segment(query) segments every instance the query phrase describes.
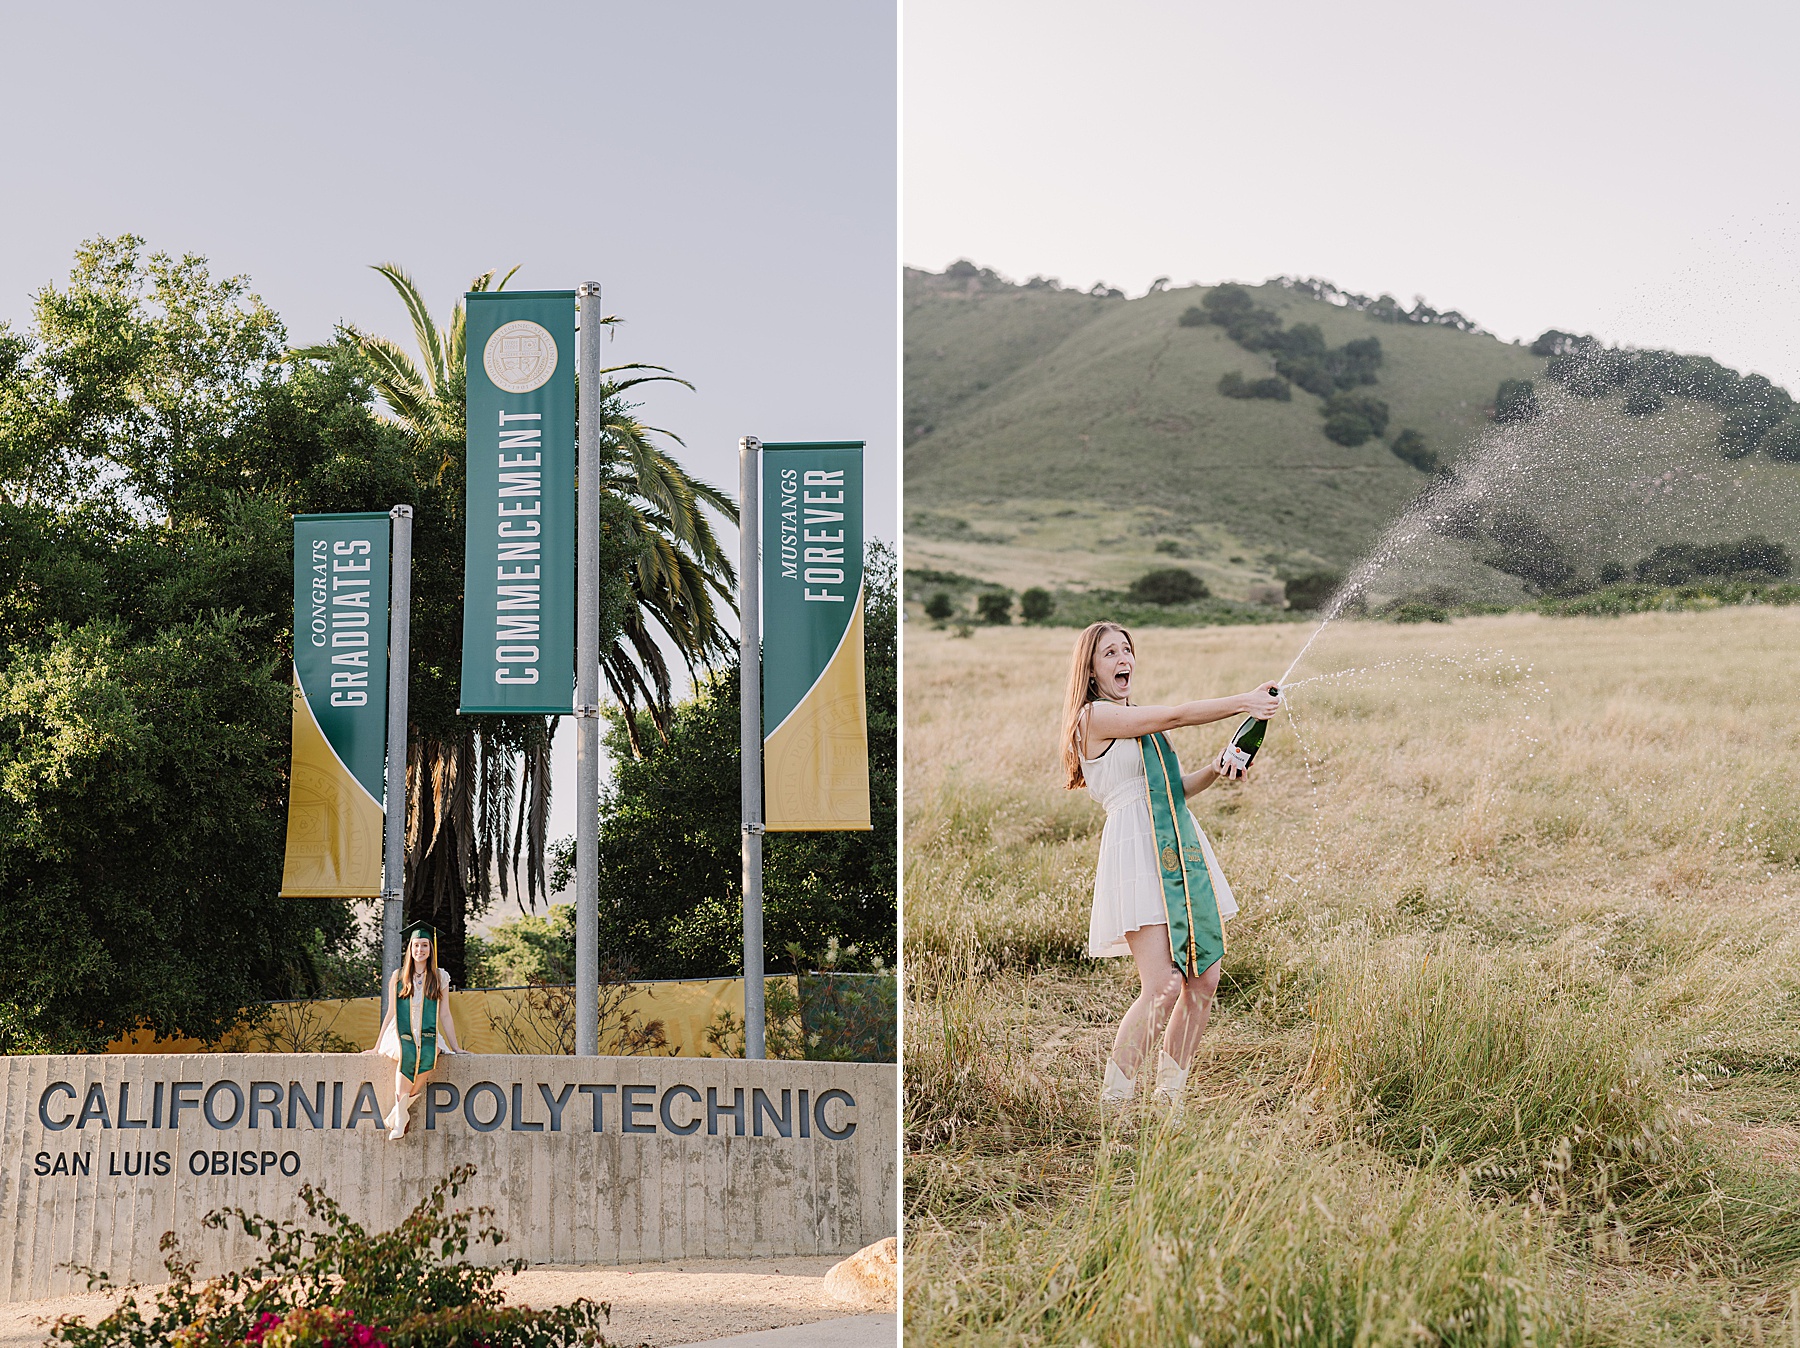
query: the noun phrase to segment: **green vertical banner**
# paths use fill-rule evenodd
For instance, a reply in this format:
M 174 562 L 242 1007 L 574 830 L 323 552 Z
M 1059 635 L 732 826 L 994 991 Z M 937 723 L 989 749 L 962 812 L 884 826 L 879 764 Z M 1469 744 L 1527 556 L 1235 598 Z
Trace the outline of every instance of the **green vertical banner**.
M 863 522 L 863 441 L 762 445 L 762 610 L 765 827 L 771 832 L 871 829 L 864 665 Z
M 576 300 L 574 291 L 474 292 L 466 296 L 466 402 L 467 428 L 464 620 L 460 706 L 462 712 L 570 714 L 574 693 Z
M 292 769 L 282 895 L 292 897 L 371 897 L 380 895 L 384 816 L 391 520 L 386 512 L 294 516 L 294 665 Z

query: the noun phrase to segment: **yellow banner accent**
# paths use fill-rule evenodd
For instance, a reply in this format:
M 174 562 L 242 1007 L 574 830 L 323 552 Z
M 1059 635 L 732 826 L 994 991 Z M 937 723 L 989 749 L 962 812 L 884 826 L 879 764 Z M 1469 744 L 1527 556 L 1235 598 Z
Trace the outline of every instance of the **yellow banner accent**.
M 275 1003 L 260 1034 L 232 1030 L 220 1044 L 190 1039 L 161 1039 L 142 1030 L 123 1035 L 107 1046 L 106 1053 L 195 1053 L 227 1051 L 360 1051 L 375 1047 L 381 1018 L 379 997 Z M 741 1023 L 744 1008 L 743 979 L 650 981 L 633 985 L 603 1027 L 600 1052 L 614 1055 L 622 1050 L 618 1025 L 661 1022 L 666 1042 L 652 1053 L 694 1057 L 719 1056 L 705 1036 L 724 1011 Z M 471 1053 L 510 1054 L 513 1042 L 532 1047 L 543 1035 L 532 1035 L 522 1022 L 537 1013 L 527 988 L 452 991 L 450 1005 L 460 1043 Z M 786 982 L 795 1000 L 798 996 L 794 978 L 790 975 L 769 978 L 769 983 Z
M 765 826 L 768 831 L 866 830 L 871 828 L 864 672 L 864 606 L 860 592 L 849 626 L 830 662 L 788 718 L 766 737 L 764 748 Z
M 289 817 L 281 895 L 285 897 L 380 897 L 381 871 L 384 816 L 382 808 L 340 760 L 317 723 L 296 675 L 294 683 Z

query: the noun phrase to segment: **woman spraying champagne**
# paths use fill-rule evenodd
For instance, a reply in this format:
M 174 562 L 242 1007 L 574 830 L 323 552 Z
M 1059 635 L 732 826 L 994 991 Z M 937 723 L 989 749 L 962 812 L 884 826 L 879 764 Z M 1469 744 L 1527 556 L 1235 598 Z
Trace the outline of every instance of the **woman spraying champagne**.
M 1101 1098 L 1110 1105 L 1128 1102 L 1166 1014 L 1167 1031 L 1152 1090 L 1154 1098 L 1178 1108 L 1194 1053 L 1209 1017 L 1225 948 L 1223 925 L 1238 909 L 1212 848 L 1184 801 L 1207 788 L 1221 777 L 1242 778 L 1249 768 L 1231 749 L 1200 770 L 1183 775 L 1164 733 L 1173 728 L 1208 724 L 1239 715 L 1266 721 L 1280 706 L 1272 682 L 1244 694 L 1167 706 L 1133 706 L 1130 701 L 1136 657 L 1129 632 L 1115 623 L 1089 625 L 1077 639 L 1064 709 L 1062 751 L 1069 790 L 1084 786 L 1106 809 L 1090 924 L 1089 955 L 1134 957 L 1141 991 L 1123 1017 L 1107 1064 Z

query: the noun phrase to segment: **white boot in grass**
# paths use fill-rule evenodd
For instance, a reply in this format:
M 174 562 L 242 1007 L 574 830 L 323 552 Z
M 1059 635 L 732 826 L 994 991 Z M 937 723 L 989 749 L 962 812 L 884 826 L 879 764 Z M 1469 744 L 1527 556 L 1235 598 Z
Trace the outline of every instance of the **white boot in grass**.
M 1156 1103 L 1168 1107 L 1172 1113 L 1177 1115 L 1181 1112 L 1188 1070 L 1183 1068 L 1164 1050 L 1159 1055 L 1159 1066 L 1151 1099 Z
M 1134 1094 L 1135 1082 L 1133 1078 L 1126 1076 L 1117 1063 L 1109 1056 L 1106 1065 L 1104 1083 L 1100 1098 L 1102 1105 L 1114 1109 L 1123 1109 L 1129 1102 Z

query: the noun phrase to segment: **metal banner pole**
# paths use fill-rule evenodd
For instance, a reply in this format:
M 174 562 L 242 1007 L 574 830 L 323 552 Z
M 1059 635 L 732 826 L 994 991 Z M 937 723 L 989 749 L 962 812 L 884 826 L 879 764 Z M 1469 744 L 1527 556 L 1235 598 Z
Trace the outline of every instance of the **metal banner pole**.
M 600 744 L 598 669 L 600 430 L 599 426 L 600 354 L 600 284 L 590 281 L 579 286 L 578 453 L 576 639 L 576 694 L 575 701 L 577 774 L 576 789 L 576 971 L 575 1053 L 582 1056 L 599 1055 L 597 818 Z
M 404 852 L 407 797 L 408 697 L 409 681 L 411 549 L 413 507 L 402 504 L 390 509 L 392 536 L 386 756 L 386 805 L 384 823 L 382 914 L 382 989 L 384 1016 L 391 975 L 400 968 L 404 893 Z
M 766 1058 L 762 891 L 763 806 L 761 689 L 759 467 L 761 441 L 754 436 L 740 439 L 740 608 L 741 622 L 740 699 L 745 1055 L 749 1060 Z

